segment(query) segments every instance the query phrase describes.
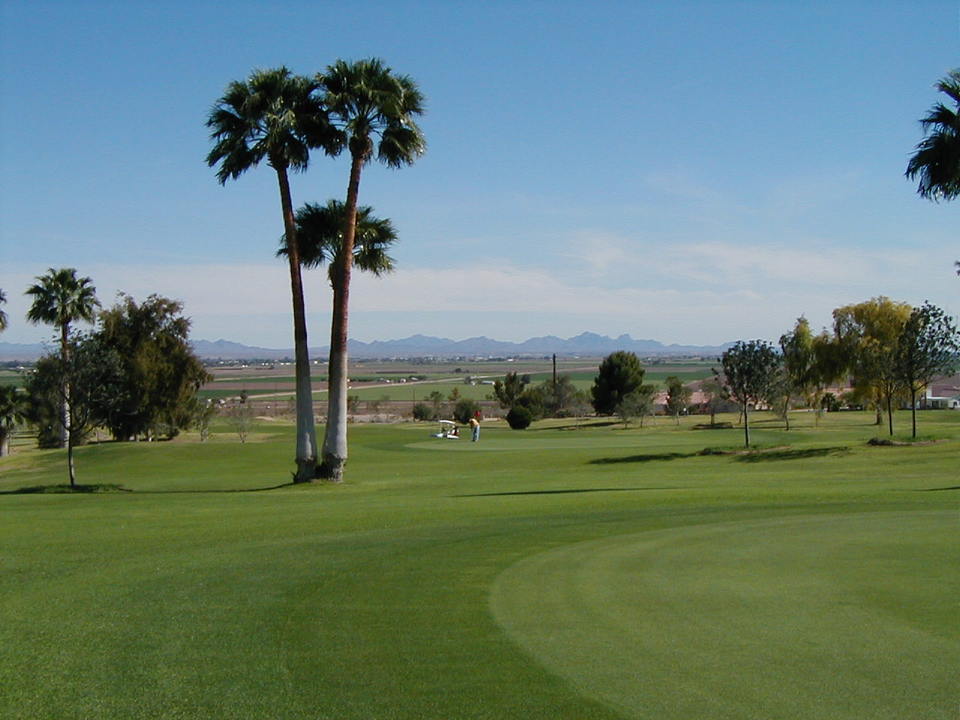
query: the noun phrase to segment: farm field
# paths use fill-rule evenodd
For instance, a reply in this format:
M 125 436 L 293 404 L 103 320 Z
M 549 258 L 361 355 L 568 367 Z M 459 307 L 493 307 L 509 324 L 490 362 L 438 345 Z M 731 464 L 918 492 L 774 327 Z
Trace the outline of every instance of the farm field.
M 929 411 L 919 414 L 925 444 L 875 448 L 866 442 L 877 434 L 870 413 L 828 413 L 816 428 L 810 413 L 796 413 L 790 430 L 757 412 L 753 454 L 739 453 L 742 430 L 694 430 L 705 418 L 659 419 L 641 430 L 598 419 L 580 425 L 546 420 L 518 433 L 497 422 L 484 423 L 479 443 L 433 439 L 433 424 L 353 425 L 346 484 L 291 486 L 293 427 L 281 421 L 259 422 L 242 445 L 224 422 L 204 444 L 189 434 L 167 443 L 105 443 L 76 450 L 79 483 L 122 485 L 123 492 L 60 494 L 39 491 L 66 482 L 63 451 L 36 451 L 21 437 L 0 472 L 0 718 L 598 718 L 830 718 L 955 718 L 960 629 L 955 620 L 960 574 L 956 556 L 960 412 Z M 900 412 L 895 421 L 906 432 L 910 415 Z
M 424 400 L 431 392 L 438 391 L 447 396 L 456 387 L 461 397 L 482 401 L 493 394 L 492 382 L 503 378 L 508 371 L 529 375 L 533 384 L 541 383 L 553 376 L 550 360 L 521 360 L 516 362 L 495 361 L 425 364 L 415 364 L 407 362 L 365 361 L 352 364 L 350 393 L 363 401 L 378 401 L 410 404 Z M 286 395 L 295 392 L 294 377 L 288 365 L 212 368 L 215 379 L 200 390 L 200 397 L 216 399 L 237 397 L 242 390 L 250 397 Z M 678 375 L 685 383 L 711 376 L 711 367 L 716 363 L 698 362 L 665 362 L 646 365 L 645 383 L 661 384 L 669 375 Z M 591 359 L 558 359 L 558 373 L 569 375 L 577 389 L 588 391 L 593 384 L 601 358 Z M 326 396 L 325 368 L 319 365 L 313 372 L 314 400 L 322 403 Z M 466 383 L 468 376 L 477 379 L 476 385 Z

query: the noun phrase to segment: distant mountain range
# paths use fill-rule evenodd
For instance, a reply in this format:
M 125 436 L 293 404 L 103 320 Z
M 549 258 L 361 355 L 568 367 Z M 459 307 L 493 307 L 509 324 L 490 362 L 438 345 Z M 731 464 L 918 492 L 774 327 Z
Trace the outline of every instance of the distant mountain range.
M 588 332 L 566 339 L 553 336 L 534 337 L 519 343 L 500 341 L 484 337 L 476 337 L 458 341 L 422 335 L 415 335 L 397 340 L 365 342 L 349 340 L 349 354 L 355 358 L 470 357 L 504 357 L 539 356 L 555 354 L 562 356 L 601 356 L 617 350 L 631 351 L 641 355 L 686 355 L 715 356 L 733 344 L 728 343 L 721 346 L 665 345 L 655 340 L 635 339 L 626 334 L 613 338 Z M 229 360 L 280 360 L 293 357 L 293 349 L 278 349 L 249 346 L 221 339 L 216 341 L 200 340 L 191 341 L 195 352 L 202 358 Z M 0 343 L 0 361 L 31 361 L 56 348 L 51 345 Z M 324 358 L 328 352 L 328 347 L 310 348 L 311 358 Z

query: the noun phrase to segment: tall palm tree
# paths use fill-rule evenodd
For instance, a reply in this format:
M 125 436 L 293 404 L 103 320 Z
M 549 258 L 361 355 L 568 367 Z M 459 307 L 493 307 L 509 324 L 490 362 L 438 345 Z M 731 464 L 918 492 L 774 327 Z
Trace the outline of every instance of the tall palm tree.
M 359 186 L 363 167 L 374 158 L 390 167 L 398 168 L 413 163 L 425 150 L 425 139 L 415 120 L 424 111 L 424 99 L 415 82 L 409 76 L 396 74 L 379 59 L 373 58 L 350 63 L 339 60 L 316 77 L 324 90 L 324 103 L 342 142 L 350 150 L 351 164 L 345 207 L 342 262 L 336 270 L 340 277 L 332 315 L 329 369 L 328 414 L 319 472 L 321 477 L 337 482 L 342 480 L 343 467 L 347 457 L 347 357 L 348 315 L 351 272 L 354 256 Z
M 254 71 L 245 82 L 232 81 L 210 112 L 207 122 L 214 145 L 206 159 L 211 168 L 219 163 L 217 177 L 221 184 L 236 178 L 264 160 L 277 172 L 285 236 L 296 239 L 296 226 L 287 171 L 302 172 L 308 167 L 310 149 L 322 148 L 329 154 L 338 154 L 340 136 L 330 124 L 318 94 L 320 87 L 316 80 L 294 75 L 285 66 L 275 69 Z M 317 453 L 302 282 L 297 242 L 293 242 L 288 256 L 293 309 L 295 358 L 297 427 L 295 482 L 308 482 L 316 476 Z
M 0 332 L 4 331 L 7 327 L 7 317 L 6 313 L 2 310 L 0 310 Z M 0 289 L 0 305 L 6 304 L 6 297 L 2 289 Z
M 960 196 L 960 69 L 955 69 L 937 83 L 935 87 L 950 98 L 953 109 L 941 103 L 935 104 L 924 118 L 920 120 L 926 136 L 918 145 L 915 153 L 910 159 L 905 175 L 911 180 L 919 178 L 918 193 L 923 197 L 936 201 L 941 199 L 950 200 Z
M 69 360 L 69 340 L 70 324 L 80 320 L 93 323 L 99 303 L 90 277 L 78 278 L 74 268 L 62 268 L 58 270 L 50 268 L 45 275 L 36 277 L 37 282 L 26 290 L 25 294 L 33 297 L 33 302 L 27 313 L 27 320 L 34 324 L 49 324 L 59 329 L 60 333 L 62 384 L 61 407 L 61 442 L 66 445 L 68 452 L 68 472 L 71 486 L 75 486 L 75 471 L 73 459 L 72 417 L 70 408 L 71 386 L 68 374 Z

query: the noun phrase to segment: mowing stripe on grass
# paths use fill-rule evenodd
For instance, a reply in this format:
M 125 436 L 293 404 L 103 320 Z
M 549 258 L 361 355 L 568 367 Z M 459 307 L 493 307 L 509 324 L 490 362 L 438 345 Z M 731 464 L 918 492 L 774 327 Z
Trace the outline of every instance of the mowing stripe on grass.
M 613 537 L 560 547 L 525 559 L 502 573 L 492 588 L 491 607 L 497 622 L 529 653 L 584 694 L 637 718 L 784 718 L 837 720 L 844 718 L 954 718 L 956 709 L 956 668 L 960 666 L 960 633 L 954 617 L 960 581 L 955 560 L 956 513 L 930 511 L 794 517 L 690 527 Z

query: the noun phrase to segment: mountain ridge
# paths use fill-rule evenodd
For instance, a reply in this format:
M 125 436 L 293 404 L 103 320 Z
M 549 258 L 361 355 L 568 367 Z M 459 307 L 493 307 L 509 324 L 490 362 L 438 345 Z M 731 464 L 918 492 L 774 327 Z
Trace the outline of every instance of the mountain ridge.
M 416 334 L 400 339 L 365 342 L 352 339 L 347 343 L 351 357 L 362 358 L 462 357 L 466 356 L 485 357 L 556 355 L 566 356 L 583 355 L 598 356 L 621 350 L 647 355 L 717 355 L 734 343 L 727 343 L 717 346 L 707 346 L 672 344 L 667 345 L 652 339 L 635 339 L 626 333 L 615 338 L 587 331 L 566 339 L 553 335 L 537 336 L 520 342 L 500 341 L 482 335 L 459 340 Z M 204 359 L 239 360 L 249 359 L 280 360 L 294 356 L 292 348 L 268 348 L 243 344 L 221 338 L 213 341 L 202 339 L 190 340 L 196 354 Z M 48 344 L 21 344 L 0 342 L 0 361 L 32 361 L 54 348 Z M 329 351 L 328 346 L 310 347 L 311 358 L 325 358 Z

